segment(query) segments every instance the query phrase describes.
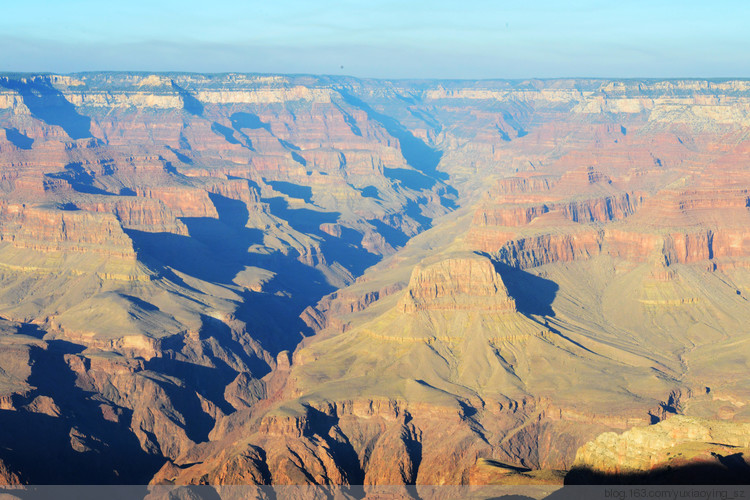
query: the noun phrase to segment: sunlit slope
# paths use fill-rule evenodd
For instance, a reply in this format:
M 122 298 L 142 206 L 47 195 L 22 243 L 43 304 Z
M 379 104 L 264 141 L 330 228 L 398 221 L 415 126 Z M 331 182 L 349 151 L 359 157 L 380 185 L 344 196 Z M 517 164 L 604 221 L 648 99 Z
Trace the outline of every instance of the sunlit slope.
M 746 304 L 750 216 L 748 210 L 748 82 L 739 81 L 385 81 L 309 76 L 93 73 L 77 75 L 0 75 L 0 316 L 11 325 L 2 339 L 1 475 L 29 482 L 147 482 L 167 462 L 153 481 L 265 483 L 463 483 L 480 480 L 489 469 L 569 468 L 580 445 L 602 431 L 627 429 L 679 412 L 741 421 L 747 414 Z M 30 423 L 46 432 L 30 436 L 20 431 Z
M 337 378 L 352 384 L 351 394 L 384 391 L 383 379 L 413 379 L 440 390 L 464 397 L 539 396 L 602 410 L 617 401 L 625 405 L 659 401 L 673 391 L 697 391 L 724 379 L 691 373 L 687 360 L 721 343 L 732 345 L 747 336 L 743 327 L 750 313 L 745 296 L 747 273 L 743 266 L 744 224 L 748 217 L 742 190 L 718 194 L 687 189 L 692 196 L 658 189 L 638 195 L 643 200 L 618 212 L 613 200 L 634 197 L 603 175 L 591 170 L 571 196 L 561 192 L 570 174 L 559 181 L 503 181 L 500 185 L 523 191 L 519 193 L 501 192 L 479 203 L 473 215 L 461 214 L 415 239 L 400 252 L 319 307 L 332 318 L 330 329 L 342 331 L 336 335 L 323 330 L 321 340 L 311 342 L 297 353 L 302 391 L 321 391 L 317 383 L 334 384 Z M 489 224 L 487 213 L 518 214 L 520 208 L 529 218 L 520 220 L 498 215 Z M 485 274 L 471 270 L 484 261 Z M 432 255 L 419 261 L 417 255 Z
M 521 296 L 521 313 L 503 282 L 503 275 L 517 287 L 536 287 L 540 295 L 558 288 L 548 278 L 506 268 L 503 273 L 497 273 L 492 261 L 475 253 L 431 257 L 433 264 L 418 265 L 406 290 L 382 300 L 378 317 L 348 328 L 346 332 L 311 344 L 296 354 L 293 374 L 298 390 L 307 397 L 354 399 L 364 394 L 398 398 L 414 403 L 437 401 L 452 397 L 468 401 L 516 401 L 525 397 L 550 398 L 556 402 L 590 410 L 608 408 L 640 397 L 655 406 L 674 383 L 679 364 L 670 354 L 653 349 L 659 344 L 646 342 L 643 331 L 629 331 L 604 321 L 601 312 L 581 313 L 574 304 L 590 297 L 568 294 L 563 287 L 555 292 L 555 301 L 545 305 L 540 297 Z M 565 279 L 579 279 L 587 274 L 567 268 L 559 272 Z M 413 295 L 435 294 L 415 309 Z M 447 290 L 442 290 L 439 277 L 446 278 L 453 285 Z M 434 295 L 449 293 L 450 300 Z
M 747 386 L 744 375 L 750 354 L 744 350 L 750 313 L 745 296 L 748 274 L 745 266 L 743 220 L 748 216 L 741 190 L 710 197 L 705 189 L 676 203 L 674 193 L 655 187 L 641 196 L 642 201 L 618 214 L 612 201 L 598 207 L 603 195 L 613 201 L 628 190 L 590 172 L 584 181 L 592 187 L 573 196 L 555 193 L 545 181 L 535 196 L 543 210 L 529 220 L 503 226 L 486 223 L 487 203 L 482 201 L 474 211 L 462 211 L 413 240 L 404 249 L 366 273 L 358 282 L 319 304 L 318 324 L 329 327 L 302 344 L 295 354 L 285 391 L 287 400 L 269 414 L 300 420 L 314 408 L 338 419 L 350 414 L 349 405 L 398 405 L 427 436 L 436 415 L 459 415 L 446 426 L 462 436 L 467 432 L 487 445 L 482 454 L 550 467 L 567 465 L 576 447 L 605 428 L 620 429 L 659 420 L 674 412 L 743 419 Z M 473 447 L 443 436 L 445 446 L 453 446 L 463 464 Z M 436 470 L 423 466 L 420 478 L 438 477 Z M 510 196 L 498 203 L 502 210 L 515 210 Z
M 675 416 L 667 420 L 648 427 L 636 427 L 621 434 L 605 433 L 581 447 L 576 454 L 576 459 L 573 469 L 565 480 L 569 484 L 742 484 L 746 482 L 748 465 L 746 456 L 750 442 L 748 435 L 749 427 L 747 423 L 731 422 L 683 416 Z

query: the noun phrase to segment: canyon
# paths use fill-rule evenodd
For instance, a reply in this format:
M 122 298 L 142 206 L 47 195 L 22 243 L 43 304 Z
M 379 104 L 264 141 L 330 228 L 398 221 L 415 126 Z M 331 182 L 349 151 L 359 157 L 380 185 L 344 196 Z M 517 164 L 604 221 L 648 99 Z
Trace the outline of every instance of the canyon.
M 66 75 L 0 74 L 0 484 L 445 485 L 582 482 L 714 461 L 750 446 L 741 437 L 750 421 L 750 166 L 750 82 L 742 80 L 653 80 L 393 81 L 321 76 L 85 73 Z

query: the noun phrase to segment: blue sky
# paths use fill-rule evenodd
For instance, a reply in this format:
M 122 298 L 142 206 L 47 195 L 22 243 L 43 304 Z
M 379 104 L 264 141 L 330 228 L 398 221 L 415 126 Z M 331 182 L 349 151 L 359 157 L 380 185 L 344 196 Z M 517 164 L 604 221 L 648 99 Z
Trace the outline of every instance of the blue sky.
M 343 74 L 365 77 L 400 78 L 507 78 L 584 76 L 627 77 L 750 77 L 750 1 L 682 1 L 504 0 L 369 0 L 272 0 L 258 1 L 220 0 L 11 0 L 4 5 L 0 25 L 0 71 L 41 71 L 64 72 L 110 70 Z

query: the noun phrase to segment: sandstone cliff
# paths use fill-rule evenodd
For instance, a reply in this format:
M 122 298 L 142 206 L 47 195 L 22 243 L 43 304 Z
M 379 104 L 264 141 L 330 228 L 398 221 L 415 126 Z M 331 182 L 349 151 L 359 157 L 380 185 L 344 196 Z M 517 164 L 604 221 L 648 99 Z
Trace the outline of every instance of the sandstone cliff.
M 579 449 L 570 476 L 571 481 L 599 480 L 614 481 L 632 478 L 636 481 L 645 479 L 676 483 L 701 484 L 706 481 L 712 482 L 722 480 L 727 484 L 747 480 L 748 459 L 744 458 L 750 447 L 750 429 L 747 424 L 707 420 L 679 416 L 675 416 L 654 426 L 634 428 L 622 434 L 606 433 L 599 436 Z
M 67 76 L 0 75 L 0 314 L 9 327 L 0 336 L 0 478 L 6 482 L 92 482 L 459 484 L 493 481 L 498 463 L 517 471 L 570 468 L 579 447 L 604 431 L 621 431 L 680 413 L 741 423 L 748 420 L 746 333 L 750 246 L 747 167 L 748 84 L 741 81 L 664 81 L 388 82 L 340 77 L 93 73 Z M 32 440 L 17 430 L 30 423 L 43 431 Z

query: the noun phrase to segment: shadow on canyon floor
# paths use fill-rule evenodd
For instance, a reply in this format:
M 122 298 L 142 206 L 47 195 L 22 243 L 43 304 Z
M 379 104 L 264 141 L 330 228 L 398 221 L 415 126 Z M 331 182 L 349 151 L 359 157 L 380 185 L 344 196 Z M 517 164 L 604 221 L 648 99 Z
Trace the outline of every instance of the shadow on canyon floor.
M 167 233 L 155 233 L 126 229 L 125 231 L 133 241 L 136 250 L 146 263 L 159 267 L 163 265 L 197 278 L 214 283 L 230 284 L 234 278 L 247 264 L 248 255 L 247 250 L 251 245 L 263 243 L 263 234 L 261 230 L 245 227 L 249 216 L 248 209 L 244 203 L 211 193 L 209 196 L 218 213 L 218 219 L 207 217 L 185 217 L 180 219 L 188 229 L 189 236 Z
M 5 128 L 6 138 L 14 145 L 20 149 L 26 150 L 30 150 L 35 140 L 31 138 L 22 133 L 16 128 Z
M 512 267 L 501 262 L 493 261 L 496 271 L 500 276 L 507 289 L 510 296 L 515 300 L 517 310 L 522 314 L 554 317 L 555 314 L 551 306 L 560 287 L 553 281 L 541 277 L 521 269 Z
M 320 229 L 322 224 L 337 224 L 342 214 L 338 212 L 328 212 L 312 210 L 307 208 L 289 208 L 288 202 L 280 197 L 262 199 L 268 204 L 273 214 L 287 221 L 292 228 L 300 232 L 319 238 L 321 254 L 329 265 L 337 262 L 355 276 L 361 275 L 364 270 L 378 262 L 381 258 L 380 256 L 370 253 L 361 246 L 363 236 L 358 232 L 349 228 L 341 227 L 341 235 L 335 236 L 327 233 Z M 300 197 L 308 195 L 304 187 L 284 182 L 282 188 L 288 193 L 292 193 L 296 196 L 287 195 L 293 197 Z
M 62 93 L 53 87 L 45 79 L 16 79 L 4 77 L 0 79 L 0 86 L 18 92 L 33 116 L 49 125 L 60 126 L 73 140 L 93 137 L 90 130 L 91 126 L 91 119 L 78 113 L 74 105 L 67 100 Z
M 573 469 L 565 476 L 565 485 L 750 485 L 750 467 L 741 453 L 737 453 L 724 456 L 712 453 L 718 463 L 689 464 L 682 466 L 670 466 L 646 472 L 618 474 L 608 474 L 583 468 Z
M 340 94 L 346 103 L 365 112 L 370 120 L 377 122 L 391 135 L 399 140 L 403 157 L 410 166 L 421 172 L 432 185 L 438 181 L 447 180 L 447 174 L 436 170 L 442 156 L 443 152 L 432 148 L 416 137 L 400 123 L 396 119 L 378 112 L 366 103 L 343 89 L 339 89 Z
M 178 85 L 173 81 L 171 81 L 171 85 L 181 98 L 183 102 L 183 108 L 186 112 L 195 116 L 202 116 L 204 112 L 204 105 L 186 89 Z
M 82 351 L 82 346 L 59 340 L 48 342 L 48 349 L 33 349 L 33 370 L 28 382 L 37 388 L 30 396 L 29 400 L 39 396 L 53 397 L 61 416 L 56 416 L 24 410 L 18 411 L 0 410 L 0 458 L 13 468 L 23 472 L 23 480 L 31 484 L 114 484 L 146 484 L 163 463 L 165 459 L 144 453 L 137 438 L 129 429 L 130 415 L 124 412 L 117 423 L 104 418 L 102 404 L 76 384 L 76 377 L 67 364 L 65 356 Z
M 108 196 L 112 196 L 113 194 L 95 186 L 95 177 L 84 168 L 82 162 L 73 162 L 66 165 L 63 171 L 53 173 L 45 174 L 48 178 L 61 179 L 67 181 L 74 190 L 80 193 L 103 195 Z
M 172 270 L 215 284 L 230 286 L 236 291 L 237 285 L 234 281 L 238 273 L 252 265 L 273 272 L 274 276 L 264 287 L 264 292 L 245 291 L 242 295 L 242 302 L 235 314 L 238 319 L 247 323 L 253 336 L 273 355 L 282 350 L 293 349 L 301 339 L 300 333 L 310 330 L 298 317 L 304 309 L 335 289 L 329 282 L 322 271 L 299 260 L 301 256 L 297 250 L 275 251 L 267 254 L 247 252 L 251 246 L 264 244 L 263 230 L 245 227 L 249 216 L 246 204 L 211 193 L 211 199 L 218 212 L 218 219 L 203 217 L 181 218 L 182 222 L 187 226 L 189 235 L 124 230 L 132 240 L 141 261 L 168 279 L 182 281 Z M 375 262 L 377 257 L 355 246 L 356 241 L 344 241 L 324 233 L 318 228 L 322 222 L 335 222 L 340 214 L 301 209 L 296 210 L 288 209 L 284 199 L 274 198 L 271 205 L 294 229 L 320 237 L 322 254 L 357 273 Z M 352 237 L 347 230 L 344 235 Z
M 271 186 L 275 190 L 291 198 L 302 200 L 307 203 L 311 203 L 312 196 L 313 192 L 311 187 L 292 183 L 285 181 L 266 181 L 267 184 Z

